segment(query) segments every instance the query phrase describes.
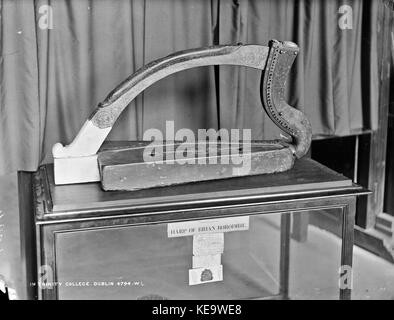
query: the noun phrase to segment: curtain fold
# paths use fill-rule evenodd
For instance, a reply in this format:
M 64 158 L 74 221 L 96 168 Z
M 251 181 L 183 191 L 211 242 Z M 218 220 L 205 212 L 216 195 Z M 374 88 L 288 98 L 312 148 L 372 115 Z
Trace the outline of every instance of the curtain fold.
M 38 67 L 37 46 L 35 24 L 35 10 L 32 2 L 1 1 L 0 28 L 0 174 L 17 169 L 35 170 L 40 160 L 41 150 L 41 116 L 42 112 L 38 95 Z
M 270 39 L 289 40 L 300 45 L 300 53 L 296 60 L 287 83 L 288 103 L 306 112 L 312 123 L 313 135 L 347 135 L 364 129 L 377 129 L 378 55 L 376 42 L 380 1 L 351 0 L 353 27 L 342 31 L 338 24 L 339 10 L 344 1 L 291 0 L 160 0 L 102 0 L 98 1 L 86 0 L 1 0 L 0 5 L 1 46 L 0 51 L 0 174 L 16 170 L 34 171 L 40 163 L 51 161 L 51 148 L 55 142 L 70 143 L 92 111 L 117 84 L 148 62 L 176 51 L 215 44 L 254 43 L 266 45 Z M 176 129 L 186 127 L 195 131 L 199 128 L 251 128 L 253 139 L 277 139 L 282 133 L 263 112 L 260 99 L 260 84 L 261 72 L 245 67 L 222 66 L 191 69 L 171 76 L 158 82 L 138 96 L 122 114 L 109 136 L 112 140 L 142 139 L 145 129 L 158 128 L 164 131 L 166 120 L 174 120 Z M 45 4 L 51 7 L 53 15 L 53 29 L 42 29 L 39 24 Z

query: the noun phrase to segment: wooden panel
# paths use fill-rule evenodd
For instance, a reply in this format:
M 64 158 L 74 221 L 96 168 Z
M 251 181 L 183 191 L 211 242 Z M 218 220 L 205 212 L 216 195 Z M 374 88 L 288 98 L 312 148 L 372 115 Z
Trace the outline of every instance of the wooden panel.
M 37 287 L 29 284 L 34 282 L 36 271 L 36 256 L 35 258 L 36 249 L 35 242 L 36 244 L 34 222 L 34 209 L 32 206 L 33 201 L 32 188 L 32 174 L 27 172 L 18 172 L 18 189 L 19 199 L 20 231 L 21 251 L 22 263 L 25 270 L 25 277 L 27 294 L 26 298 L 31 299 L 37 295 Z
M 394 217 L 394 196 L 393 198 L 394 190 L 394 123 L 389 129 L 388 133 L 387 152 L 387 161 L 386 174 L 385 197 L 384 212 Z M 394 115 L 392 115 L 392 119 L 394 120 Z M 394 86 L 394 80 L 393 82 L 393 88 Z M 394 92 L 394 87 L 393 90 Z
M 14 173 L 1 176 L 0 181 L 0 280 L 3 280 L 8 287 L 8 291 L 12 299 L 30 299 L 34 297 L 36 293 L 36 287 L 28 285 L 32 282 L 35 275 L 35 249 L 34 226 L 34 212 L 32 204 L 31 181 L 31 174 L 26 172 Z
M 393 17 L 393 13 L 391 9 L 387 8 L 388 5 L 383 0 L 380 7 L 380 17 L 379 22 L 381 31 L 378 35 L 378 40 L 377 42 L 380 46 L 379 51 L 380 73 L 379 94 L 378 129 L 372 133 L 371 138 L 370 160 L 369 173 L 369 181 L 368 188 L 372 190 L 373 194 L 368 197 L 367 210 L 367 215 L 362 222 L 359 216 L 357 220 L 358 224 L 365 228 L 369 228 L 374 226 L 376 216 L 383 212 L 385 179 L 386 155 L 388 118 L 388 113 L 390 90 L 390 67 L 391 53 L 390 49 L 391 37 L 391 30 Z

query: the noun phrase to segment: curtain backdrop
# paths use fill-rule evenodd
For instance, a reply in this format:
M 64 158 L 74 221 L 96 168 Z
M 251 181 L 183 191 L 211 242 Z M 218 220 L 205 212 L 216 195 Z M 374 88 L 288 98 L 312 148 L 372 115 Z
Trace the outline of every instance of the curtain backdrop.
M 35 0 L 0 0 L 0 24 L 1 30 L 0 55 L 0 174 L 15 170 L 36 170 L 40 163 L 51 161 L 51 147 L 55 142 L 70 143 L 92 111 L 116 85 L 146 63 L 179 50 L 216 44 L 255 43 L 266 45 L 270 39 L 295 41 L 301 47 L 287 84 L 289 103 L 305 112 L 311 121 L 314 135 L 347 135 L 364 129 L 376 129 L 377 123 L 378 62 L 376 41 L 380 1 L 246 0 L 96 0 Z M 111 133 L 109 139 L 116 140 L 142 139 L 143 131 L 150 128 L 165 129 L 165 120 L 175 120 L 175 128 L 251 128 L 254 139 L 276 138 L 280 133 L 263 112 L 259 96 L 260 72 L 249 68 L 223 66 L 192 69 L 171 76 L 155 84 L 138 97 L 123 113 Z M 346 4 L 352 7 L 352 29 L 343 30 L 338 26 L 339 7 Z M 50 5 L 53 13 L 53 29 L 42 29 L 39 24 L 42 5 Z

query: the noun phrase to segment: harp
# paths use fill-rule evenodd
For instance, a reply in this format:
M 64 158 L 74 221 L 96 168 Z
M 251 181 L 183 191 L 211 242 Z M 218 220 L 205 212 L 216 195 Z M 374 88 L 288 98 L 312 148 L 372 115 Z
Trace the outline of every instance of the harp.
M 271 40 L 269 46 L 253 45 L 224 45 L 181 51 L 147 64 L 116 87 L 98 106 L 86 121 L 73 141 L 64 147 L 60 142 L 54 145 L 52 151 L 54 159 L 54 175 L 56 184 L 69 184 L 101 181 L 104 190 L 134 190 L 153 187 L 207 180 L 230 178 L 242 175 L 270 174 L 291 169 L 295 161 L 305 155 L 310 147 L 312 132 L 310 123 L 304 114 L 286 103 L 284 97 L 285 82 L 290 69 L 299 51 L 297 45 L 291 42 Z M 192 68 L 210 65 L 238 65 L 262 70 L 260 89 L 262 106 L 273 122 L 281 129 L 292 137 L 292 142 L 277 140 L 252 142 L 250 148 L 240 145 L 237 150 L 250 161 L 250 170 L 237 170 L 237 164 L 216 162 L 212 165 L 206 165 L 197 151 L 194 163 L 180 164 L 175 161 L 145 161 L 144 154 L 150 142 L 137 142 L 114 148 L 102 148 L 104 141 L 122 112 L 136 96 L 155 82 L 177 72 Z M 219 146 L 221 151 L 216 156 L 223 160 L 228 154 L 230 146 L 223 142 L 200 146 L 198 142 L 194 148 L 208 151 Z M 162 151 L 166 156 L 182 144 L 182 142 L 165 142 Z M 208 152 L 205 160 L 212 160 Z

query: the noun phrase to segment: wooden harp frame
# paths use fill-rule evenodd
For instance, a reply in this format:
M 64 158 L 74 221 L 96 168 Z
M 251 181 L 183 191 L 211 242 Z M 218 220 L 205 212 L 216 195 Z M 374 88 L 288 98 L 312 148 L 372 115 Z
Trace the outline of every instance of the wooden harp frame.
M 295 158 L 301 158 L 308 150 L 310 146 L 312 133 L 310 122 L 303 113 L 287 104 L 284 99 L 285 82 L 289 71 L 299 50 L 297 45 L 291 42 L 282 42 L 273 39 L 268 47 L 259 45 L 222 45 L 177 52 L 161 59 L 151 62 L 129 77 L 115 88 L 97 107 L 86 121 L 73 141 L 69 145 L 63 146 L 60 142 L 54 145 L 52 151 L 54 159 L 54 175 L 56 184 L 68 184 L 100 181 L 100 175 L 97 160 L 97 153 L 121 113 L 138 94 L 157 81 L 177 72 L 196 67 L 215 65 L 236 65 L 249 67 L 262 70 L 261 91 L 261 98 L 264 109 L 273 122 L 285 132 L 292 136 L 293 142 L 289 145 Z

